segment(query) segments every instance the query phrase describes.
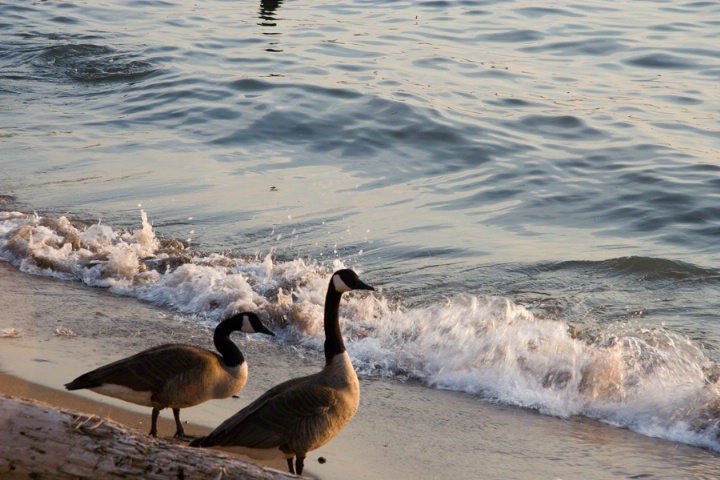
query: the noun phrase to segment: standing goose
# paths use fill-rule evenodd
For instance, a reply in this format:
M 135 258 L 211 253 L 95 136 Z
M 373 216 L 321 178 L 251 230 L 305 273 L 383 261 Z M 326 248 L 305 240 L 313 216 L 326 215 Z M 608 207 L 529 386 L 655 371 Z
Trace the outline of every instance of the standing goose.
M 200 347 L 184 344 L 168 344 L 154 347 L 86 373 L 64 386 L 69 390 L 89 389 L 95 392 L 152 408 L 151 436 L 157 436 L 157 420 L 160 410 L 172 407 L 177 430 L 174 437 L 184 437 L 185 433 L 179 417 L 180 409 L 197 405 L 211 399 L 227 398 L 239 392 L 247 382 L 248 368 L 240 349 L 229 339 L 232 332 L 275 334 L 266 327 L 255 313 L 245 312 L 233 316 L 221 322 L 214 331 L 214 344 L 220 355 Z
M 342 339 L 338 316 L 341 294 L 355 289 L 375 290 L 360 280 L 354 271 L 346 269 L 337 271 L 332 275 L 327 292 L 324 314 L 325 343 L 324 348 L 326 360 L 324 368 L 318 373 L 286 381 L 270 389 L 249 405 L 225 421 L 206 437 L 196 439 L 189 445 L 199 447 L 222 446 L 257 459 L 286 458 L 290 473 L 302 474 L 305 457 L 309 451 L 319 448 L 333 438 L 350 422 L 359 405 L 359 382 Z M 293 468 L 293 457 L 297 460 Z

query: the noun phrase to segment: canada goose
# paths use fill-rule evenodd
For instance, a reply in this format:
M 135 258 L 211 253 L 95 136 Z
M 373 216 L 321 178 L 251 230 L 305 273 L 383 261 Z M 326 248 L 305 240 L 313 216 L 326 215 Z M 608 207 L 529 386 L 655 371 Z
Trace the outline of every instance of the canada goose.
M 189 445 L 199 447 L 222 446 L 257 459 L 286 458 L 290 473 L 302 474 L 305 457 L 309 451 L 319 448 L 337 435 L 351 420 L 359 406 L 359 381 L 343 343 L 338 317 L 339 306 L 342 293 L 355 289 L 375 290 L 358 279 L 354 271 L 347 269 L 337 271 L 332 275 L 327 292 L 324 312 L 325 348 L 326 364 L 319 373 L 286 381 L 270 389 L 249 405 L 225 421 L 206 437 L 196 439 Z M 295 456 L 295 469 L 292 463 Z
M 151 436 L 157 436 L 157 420 L 160 410 L 172 407 L 177 430 L 174 437 L 185 437 L 184 430 L 179 417 L 180 409 L 197 405 L 211 399 L 227 398 L 241 390 L 247 381 L 248 367 L 240 350 L 229 338 L 232 332 L 275 334 L 266 327 L 255 313 L 245 312 L 233 316 L 221 322 L 214 331 L 214 344 L 220 355 L 200 347 L 184 344 L 168 344 L 154 347 L 86 373 L 64 386 L 69 390 L 89 389 L 97 393 L 117 398 L 140 405 L 152 407 Z

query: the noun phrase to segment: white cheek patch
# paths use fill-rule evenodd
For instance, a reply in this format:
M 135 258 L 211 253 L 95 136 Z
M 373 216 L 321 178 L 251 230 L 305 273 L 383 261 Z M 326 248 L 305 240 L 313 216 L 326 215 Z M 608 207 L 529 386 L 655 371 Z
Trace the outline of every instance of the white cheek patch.
M 346 283 L 344 282 L 340 276 L 341 275 L 334 275 L 333 279 L 333 283 L 334 287 L 337 292 L 342 293 L 347 292 L 352 290 L 352 288 L 348 287 Z
M 254 333 L 256 332 L 251 323 L 247 315 L 243 315 L 241 328 L 241 332 L 249 334 Z

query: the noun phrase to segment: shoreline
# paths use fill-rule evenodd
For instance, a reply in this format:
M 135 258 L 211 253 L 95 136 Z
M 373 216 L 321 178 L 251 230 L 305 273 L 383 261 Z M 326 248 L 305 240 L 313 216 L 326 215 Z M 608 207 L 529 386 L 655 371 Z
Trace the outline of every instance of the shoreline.
M 144 434 L 149 432 L 151 409 L 86 390 L 66 391 L 63 385 L 89 370 L 152 346 L 164 343 L 190 343 L 214 350 L 211 331 L 190 323 L 173 320 L 161 309 L 134 299 L 114 295 L 104 290 L 51 278 L 23 274 L 4 261 L 0 261 L 0 331 L 0 393 L 47 403 L 56 407 L 106 417 Z M 235 398 L 212 400 L 191 408 L 181 410 L 181 418 L 188 435 L 204 435 L 276 382 L 271 378 L 260 379 L 253 376 L 253 364 L 262 364 L 268 347 L 271 351 L 276 348 L 237 334 L 233 339 L 249 359 L 251 375 L 245 389 Z M 175 425 L 170 409 L 164 409 L 158 419 L 158 437 L 174 442 Z M 286 460 L 260 461 L 228 451 L 216 449 L 241 459 L 287 472 Z M 310 464 L 306 476 L 319 479 Z
M 176 316 L 166 310 L 133 298 L 114 295 L 106 290 L 52 278 L 22 273 L 5 261 L 0 262 L 0 371 L 4 378 L 16 380 L 14 391 L 32 399 L 89 413 L 108 412 L 111 418 L 144 434 L 148 434 L 151 409 L 85 390 L 66 392 L 62 386 L 85 372 L 155 345 L 166 343 L 189 343 L 213 350 L 212 331 Z M 273 386 L 290 378 L 314 373 L 322 367 L 322 354 L 266 341 L 258 336 L 237 334 L 232 337 L 249 363 L 249 377 L 245 388 L 235 397 L 211 401 L 180 411 L 188 435 L 209 431 Z M 375 380 L 361 379 L 361 405 L 358 414 L 336 438 L 308 455 L 302 476 L 319 479 L 384 480 L 389 473 L 397 478 L 414 478 L 414 471 L 406 472 L 397 462 L 396 452 L 367 439 L 375 437 L 383 431 L 367 431 L 360 420 L 369 414 L 366 393 Z M 158 418 L 158 434 L 165 439 L 175 431 L 171 410 L 164 409 Z M 218 448 L 239 458 L 287 472 L 286 460 L 260 461 Z M 86 411 L 77 405 L 87 405 Z M 320 456 L 327 461 L 321 465 Z
M 653 476 L 660 478 L 691 478 L 699 470 L 708 478 L 720 477 L 718 454 L 700 448 L 646 436 L 583 417 L 562 418 L 539 414 L 536 410 L 499 404 L 472 395 L 430 388 L 419 383 L 360 376 L 361 406 L 352 422 L 331 442 L 308 455 L 304 476 L 338 480 L 434 480 L 440 476 L 460 479 L 479 478 L 486 480 L 548 480 L 580 478 L 591 480 Z M 75 283 L 24 274 L 0 260 L 0 392 L 20 396 L 87 413 L 105 415 L 146 435 L 149 429 L 150 409 L 84 390 L 65 392 L 62 385 L 89 370 L 160 343 L 183 342 L 213 349 L 210 332 L 152 305 Z M 233 338 L 249 362 L 249 381 L 237 398 L 210 401 L 181 411 L 189 435 L 198 435 L 210 430 L 274 385 L 289 378 L 316 372 L 322 360 L 318 353 L 274 343 L 256 337 L 239 335 Z M 164 439 L 176 431 L 169 408 L 161 412 L 157 432 Z M 285 460 L 270 464 L 248 459 L 287 472 Z M 18 336 L 4 334 L 12 328 Z M 320 465 L 320 456 L 328 461 Z

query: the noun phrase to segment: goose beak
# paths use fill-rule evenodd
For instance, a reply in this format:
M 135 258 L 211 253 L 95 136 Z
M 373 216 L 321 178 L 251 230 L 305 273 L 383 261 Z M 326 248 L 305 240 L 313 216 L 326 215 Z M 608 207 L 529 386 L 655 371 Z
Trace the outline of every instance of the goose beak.
M 263 325 L 262 326 L 258 328 L 257 332 L 259 333 L 263 333 L 271 336 L 275 336 L 276 334 L 272 331 Z
M 374 287 L 368 285 L 361 281 L 362 280 L 357 279 L 355 284 L 354 289 L 375 291 Z

